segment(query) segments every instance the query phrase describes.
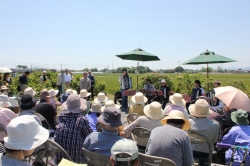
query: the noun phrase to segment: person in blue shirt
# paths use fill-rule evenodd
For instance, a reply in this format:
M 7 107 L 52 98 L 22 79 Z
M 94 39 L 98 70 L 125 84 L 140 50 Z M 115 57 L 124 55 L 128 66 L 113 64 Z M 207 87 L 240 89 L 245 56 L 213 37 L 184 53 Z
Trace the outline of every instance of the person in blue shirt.
M 246 111 L 241 109 L 239 109 L 236 111 L 231 113 L 231 117 L 232 121 L 236 124 L 234 127 L 232 127 L 228 134 L 225 135 L 222 140 L 222 143 L 240 146 L 246 147 L 250 148 L 250 128 L 248 119 L 248 115 Z M 233 165 L 236 166 L 240 166 L 240 165 L 243 160 L 245 151 L 240 149 L 237 149 L 233 157 L 234 158 L 234 162 Z M 225 155 L 226 163 L 228 164 L 232 155 L 233 149 L 232 150 L 231 148 L 227 150 Z M 249 151 L 248 153 L 245 160 L 245 165 L 250 165 L 250 158 Z
M 87 119 L 91 128 L 94 132 L 97 131 L 96 126 L 96 125 L 98 122 L 97 118 L 101 115 L 102 111 L 101 110 L 102 106 L 100 102 L 94 101 L 92 104 L 92 106 L 90 112 L 88 112 L 88 114 L 86 116 Z

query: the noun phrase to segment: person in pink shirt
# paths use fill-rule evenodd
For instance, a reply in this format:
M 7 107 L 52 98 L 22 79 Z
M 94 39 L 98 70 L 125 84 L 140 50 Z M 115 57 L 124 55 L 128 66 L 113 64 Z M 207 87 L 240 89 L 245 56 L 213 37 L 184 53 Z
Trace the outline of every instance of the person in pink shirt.
M 7 108 L 8 107 L 12 106 L 11 105 L 9 101 L 9 100 L 8 96 L 4 95 L 0 95 L 0 122 L 1 126 L 5 128 L 9 123 L 10 121 L 16 117 L 18 116 L 14 113 L 14 112 Z M 0 132 L 0 141 L 3 141 L 3 137 L 7 136 L 6 135 L 4 132 Z
M 55 98 L 58 92 L 58 90 L 51 89 L 50 91 L 49 89 L 49 95 L 50 101 L 49 102 L 56 111 L 57 105 L 56 107 L 57 101 L 56 102 Z

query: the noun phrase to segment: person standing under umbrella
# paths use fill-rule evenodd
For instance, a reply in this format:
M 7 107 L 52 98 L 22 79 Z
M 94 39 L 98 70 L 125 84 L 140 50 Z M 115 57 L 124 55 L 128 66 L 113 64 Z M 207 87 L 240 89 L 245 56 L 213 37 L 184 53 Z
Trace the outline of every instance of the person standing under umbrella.
M 10 77 L 10 73 L 6 73 L 4 74 L 3 83 L 4 81 L 7 85 L 6 86 L 10 85 L 12 83 L 12 79 Z
M 124 110 L 126 110 L 128 107 L 128 96 L 124 96 L 124 92 L 125 90 L 129 90 L 132 86 L 131 80 L 127 73 L 127 71 L 128 70 L 124 69 L 122 70 L 122 74 L 119 78 L 120 85 L 121 89 L 122 99 L 122 105 L 121 109 Z

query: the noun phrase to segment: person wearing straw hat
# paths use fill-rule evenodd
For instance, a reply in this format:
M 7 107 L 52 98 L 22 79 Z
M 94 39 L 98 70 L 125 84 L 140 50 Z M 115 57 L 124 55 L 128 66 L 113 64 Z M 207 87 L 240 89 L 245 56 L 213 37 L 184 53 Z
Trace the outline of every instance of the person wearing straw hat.
M 174 93 L 176 94 L 170 96 L 169 99 L 169 100 L 171 103 L 171 105 L 167 105 L 164 110 L 165 111 L 165 115 L 169 115 L 169 113 L 173 110 L 177 110 L 183 112 L 181 113 L 185 113 L 184 114 L 185 119 L 189 119 L 189 116 L 187 110 L 185 109 L 185 105 L 186 103 L 181 94 L 177 93 Z
M 214 147 L 214 143 L 217 143 L 219 134 L 219 125 L 216 121 L 208 119 L 208 117 L 212 112 L 209 107 L 210 107 L 207 101 L 203 99 L 199 99 L 195 102 L 196 103 L 189 106 L 189 111 L 192 116 L 195 118 L 189 119 L 189 121 L 191 124 L 191 129 L 189 130 L 196 132 L 205 136 L 210 142 L 210 146 L 213 151 Z M 201 152 L 206 153 L 210 153 L 209 150 L 209 148 L 206 143 L 203 143 L 199 144 L 192 144 L 192 148 L 194 152 L 194 154 L 198 154 Z
M 19 116 L 28 115 L 29 115 L 35 118 L 36 121 L 41 125 L 42 125 L 41 121 L 38 116 L 35 115 L 36 111 L 35 112 L 34 108 L 36 104 L 36 100 L 35 102 L 33 98 L 31 95 L 27 94 L 25 94 L 21 99 L 21 106 L 20 104 L 21 111 L 19 115 Z
M 37 104 L 34 109 L 37 113 L 41 114 L 47 121 L 51 127 L 51 128 L 55 130 L 55 127 L 54 118 L 56 115 L 56 113 L 54 109 L 50 103 L 47 103 L 46 98 L 47 100 L 47 96 L 49 96 L 49 94 L 48 90 L 44 89 L 40 92 L 40 103 Z M 42 122 L 42 126 L 46 128 L 47 129 L 49 128 L 48 124 L 44 121 Z
M 222 139 L 222 143 L 240 146 L 246 147 L 250 148 L 250 128 L 248 119 L 248 115 L 246 111 L 241 109 L 239 109 L 235 112 L 231 113 L 231 118 L 232 120 L 236 125 L 232 127 L 228 133 Z M 236 150 L 235 154 L 234 155 L 234 160 L 237 161 L 243 161 L 243 159 L 245 151 L 243 150 Z M 233 151 L 231 148 L 227 150 L 225 155 L 226 163 L 229 164 Z M 245 166 L 246 165 L 250 165 L 250 156 L 248 155 L 247 154 Z M 236 162 L 234 162 L 233 165 L 238 166 L 240 166 L 240 163 Z
M 89 135 L 85 140 L 84 144 L 83 145 L 84 148 L 94 152 L 100 154 L 110 157 L 111 156 L 111 152 L 110 151 L 115 142 L 124 138 L 118 136 L 118 127 L 122 125 L 121 116 L 121 111 L 118 109 L 114 107 L 106 107 L 103 112 L 97 119 L 102 125 L 103 129 L 102 132 L 94 132 Z
M 48 91 L 49 94 L 48 99 L 49 97 L 49 102 L 52 106 L 54 109 L 55 111 L 57 106 L 57 100 L 56 102 L 55 98 L 58 93 L 58 90 L 57 90 L 52 89 Z
M 59 123 L 56 127 L 54 138 L 55 142 L 56 142 L 65 149 L 65 150 L 70 156 L 75 163 L 84 163 L 85 161 L 84 157 L 82 154 L 82 148 L 84 141 L 89 134 L 93 132 L 92 131 L 90 127 L 87 119 L 83 116 L 82 117 L 82 112 L 86 110 L 87 106 L 86 105 L 86 100 L 80 98 L 79 95 L 75 94 L 70 94 L 66 102 L 64 102 L 62 106 L 62 110 L 63 110 L 59 116 Z M 57 161 L 55 162 L 60 162 L 62 158 L 66 158 L 66 156 L 65 155 L 61 153 L 57 153 L 56 156 Z
M 91 94 L 92 93 L 89 93 L 86 89 L 82 89 L 80 92 L 79 97 L 86 100 L 87 102 L 87 109 L 88 113 L 91 107 L 91 101 L 88 100 L 88 99 Z
M 169 116 L 164 118 L 162 121 L 164 125 L 164 126 L 154 128 L 152 131 L 147 145 L 146 152 L 147 155 L 160 157 L 167 158 L 173 161 L 174 161 L 177 166 L 190 166 L 194 163 L 191 146 L 190 141 L 190 139 L 188 135 L 184 130 L 189 130 L 190 128 L 190 122 L 186 119 L 184 118 L 184 114 L 178 110 L 174 110 L 170 112 Z
M 106 93 L 101 92 L 100 93 L 99 92 L 97 96 L 94 100 L 96 103 L 97 101 L 101 103 L 103 106 L 107 100 L 108 102 L 108 97 L 104 94 Z
M 98 122 L 97 118 L 101 115 L 102 111 L 101 110 L 102 106 L 100 102 L 94 102 L 93 101 L 92 106 L 90 110 L 86 116 L 86 117 L 88 120 L 89 124 L 91 128 L 94 132 L 97 131 L 96 126 L 96 125 Z
M 106 101 L 104 107 L 103 105 L 101 109 L 102 113 L 105 109 L 105 108 L 110 107 L 114 107 L 118 109 L 120 108 L 120 106 L 116 104 L 115 104 L 113 100 L 110 100 Z
M 10 104 L 8 96 L 4 95 L 0 95 L 0 122 L 4 128 L 8 125 L 11 120 L 17 117 L 17 115 L 9 109 L 7 108 L 11 106 L 11 102 Z M 5 132 L 0 132 L 0 141 L 3 141 L 3 137 L 6 136 Z
M 24 91 L 24 95 L 27 94 L 31 95 L 33 98 L 36 94 L 36 93 L 33 89 L 32 87 L 27 87 Z
M 8 95 L 8 90 L 10 90 L 6 87 L 8 86 L 2 85 L 0 90 L 1 94 Z
M 161 104 L 157 102 L 153 102 L 144 107 L 144 112 L 145 116 L 141 116 L 133 122 L 127 126 L 125 127 L 124 131 L 125 132 L 120 134 L 125 137 L 129 136 L 132 130 L 136 127 L 142 127 L 147 129 L 151 131 L 152 130 L 156 127 L 162 126 L 161 121 L 160 121 L 164 116 L 164 110 L 162 110 Z M 137 144 L 140 149 L 145 149 L 147 144 L 148 140 L 147 138 L 138 138 L 137 140 Z
M 136 144 L 133 140 L 125 139 L 123 139 L 118 141 L 112 146 L 111 151 L 111 155 L 110 159 L 112 166 L 120 165 L 123 166 L 123 165 L 130 166 L 139 166 L 139 161 L 138 157 L 139 155 L 138 148 Z
M 35 119 L 30 116 L 27 115 L 21 116 L 14 119 L 7 125 L 6 129 L 9 136 L 4 138 L 4 145 L 6 149 L 6 154 L 0 154 L 0 165 L 3 166 L 8 166 L 12 165 L 19 166 L 31 166 L 31 164 L 25 161 L 25 157 L 31 155 L 34 151 L 34 150 L 45 142 L 49 137 L 49 131 L 44 128 L 37 123 Z
M 136 113 L 142 116 L 144 116 L 145 115 L 143 109 L 144 111 L 144 106 L 145 104 L 148 100 L 149 99 L 142 94 L 144 93 L 138 92 L 131 98 L 132 103 L 129 110 L 129 114 L 132 113 Z

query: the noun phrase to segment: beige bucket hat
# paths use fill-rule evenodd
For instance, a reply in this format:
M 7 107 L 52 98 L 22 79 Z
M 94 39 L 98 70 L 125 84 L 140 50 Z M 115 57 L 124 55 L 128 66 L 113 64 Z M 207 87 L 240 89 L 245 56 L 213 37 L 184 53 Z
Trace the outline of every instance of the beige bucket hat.
M 108 99 L 108 98 L 104 93 L 100 92 L 99 94 L 98 92 L 97 98 L 94 99 L 94 101 L 100 101 L 98 102 L 103 103 L 109 100 Z
M 172 110 L 169 115 L 162 119 L 161 122 L 163 125 L 166 125 L 168 120 L 171 119 L 180 119 L 184 121 L 185 122 L 182 128 L 182 130 L 190 130 L 191 126 L 190 122 L 186 119 L 185 119 L 184 115 L 181 111 L 177 110 Z
M 24 95 L 27 94 L 31 95 L 33 98 L 36 94 L 36 92 L 31 88 L 33 87 L 29 87 L 24 90 Z
M 82 89 L 80 92 L 79 97 L 81 98 L 85 98 L 89 96 L 90 96 L 91 92 L 90 94 L 86 89 Z
M 195 102 L 196 103 L 189 106 L 189 110 L 190 114 L 194 116 L 195 117 L 207 117 L 213 112 L 210 109 L 209 105 L 207 101 L 203 99 L 199 99 Z
M 7 86 L 3 85 L 2 85 L 0 90 L 8 90 Z
M 94 102 L 93 101 L 92 106 L 90 111 L 93 112 L 98 113 L 102 113 L 102 109 L 101 111 L 102 106 L 100 102 Z
M 181 94 L 177 93 L 175 93 L 175 94 L 170 96 L 169 99 L 171 102 L 173 104 L 177 106 L 179 106 L 184 107 L 186 103 L 186 102 L 183 98 Z
M 161 104 L 157 102 L 153 102 L 150 104 L 145 106 L 144 109 L 144 114 L 151 119 L 155 120 L 159 120 L 163 118 L 164 116 L 164 110 L 162 108 Z
M 102 113 L 103 112 L 105 108 L 110 107 L 114 107 L 118 109 L 120 108 L 120 106 L 116 104 L 115 104 L 113 100 L 109 100 L 105 102 L 105 104 L 101 109 Z
M 9 99 L 7 95 L 0 95 L 0 110 L 1 108 L 10 107 L 11 106 L 11 102 L 10 104 Z
M 143 94 L 144 93 L 138 92 L 131 98 L 131 99 L 133 103 L 138 104 L 144 105 L 148 100 Z
M 68 98 L 62 105 L 62 111 L 67 113 L 71 112 L 75 113 L 79 113 L 84 112 L 87 108 L 87 101 L 85 99 L 81 99 L 77 94 L 71 94 L 71 96 L 70 94 Z
M 52 89 L 48 91 L 50 97 L 53 97 L 57 95 L 58 94 L 58 90 L 57 90 Z

